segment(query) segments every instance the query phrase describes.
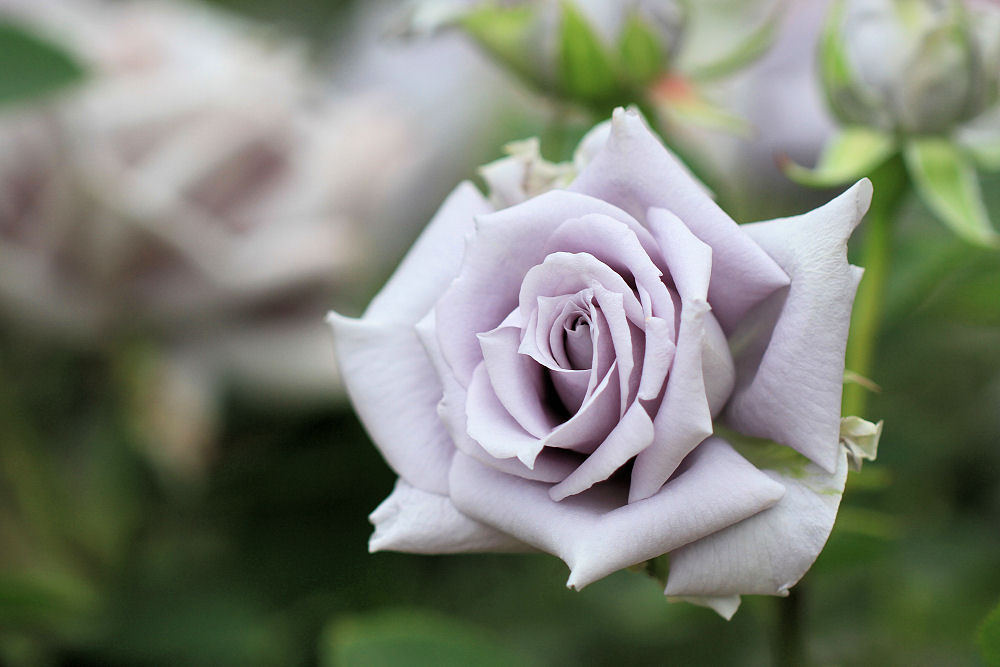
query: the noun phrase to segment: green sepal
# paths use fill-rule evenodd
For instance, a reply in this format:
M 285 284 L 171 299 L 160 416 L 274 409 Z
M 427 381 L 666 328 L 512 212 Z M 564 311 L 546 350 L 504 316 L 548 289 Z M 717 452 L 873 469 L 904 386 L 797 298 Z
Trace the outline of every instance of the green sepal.
M 643 574 L 657 581 L 661 586 L 665 588 L 669 574 L 669 554 L 663 554 L 663 555 L 641 562 L 625 569 L 636 573 Z
M 983 622 L 978 631 L 977 636 L 979 647 L 986 664 L 1000 667 L 1000 604 L 998 604 Z
M 14 23 L 0 20 L 0 52 L 3 56 L 0 68 L 0 104 L 27 100 L 57 90 L 82 79 L 85 73 L 83 66 L 70 54 L 57 45 Z
M 938 137 L 912 138 L 904 148 L 903 153 L 908 173 L 916 190 L 924 202 L 938 218 L 960 237 L 971 243 L 985 247 L 1000 247 L 1000 236 L 991 227 L 974 166 L 971 160 L 950 140 Z
M 628 13 L 619 43 L 619 52 L 623 74 L 628 79 L 640 85 L 646 84 L 666 69 L 666 53 L 660 38 L 634 9 Z
M 558 43 L 558 67 L 560 87 L 568 98 L 592 102 L 601 102 L 612 98 L 618 87 L 618 82 L 612 58 L 586 18 L 577 8 L 573 2 L 565 0 L 561 4 L 561 24 Z
M 540 86 L 538 56 L 531 47 L 530 40 L 537 28 L 539 17 L 537 8 L 529 4 L 508 7 L 497 5 L 484 4 L 461 14 L 455 23 L 478 43 L 488 54 L 520 76 L 535 84 Z
M 786 176 L 793 181 L 802 185 L 813 187 L 831 187 L 854 181 L 868 175 L 895 153 L 897 149 L 896 143 L 891 135 L 872 128 L 861 126 L 851 126 L 843 129 L 827 142 L 815 167 L 810 169 L 797 164 L 786 158 L 781 160 L 781 167 Z
M 776 40 L 784 15 L 786 0 L 779 0 L 762 23 L 745 38 L 726 54 L 708 63 L 695 67 L 687 74 L 691 79 L 701 82 L 714 81 L 728 76 L 750 65 L 768 52 Z

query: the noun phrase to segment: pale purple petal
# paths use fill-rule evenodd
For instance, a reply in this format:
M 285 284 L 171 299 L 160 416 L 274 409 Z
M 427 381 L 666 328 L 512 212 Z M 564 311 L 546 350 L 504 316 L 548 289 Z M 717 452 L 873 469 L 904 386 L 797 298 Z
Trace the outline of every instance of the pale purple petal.
M 436 306 L 441 349 L 445 359 L 461 383 L 467 384 L 481 359 L 481 352 L 475 335 L 495 328 L 517 305 L 521 283 L 529 269 L 545 260 L 543 246 L 553 231 L 566 220 L 592 213 L 603 214 L 627 223 L 632 218 L 610 204 L 582 194 L 556 190 L 541 195 L 516 206 L 477 218 L 473 241 L 469 243 L 458 277 L 447 289 Z
M 502 474 L 459 453 L 455 456 L 450 477 L 452 500 L 461 512 L 565 561 L 571 570 L 568 586 L 579 589 L 617 570 L 661 555 L 749 517 L 777 503 L 785 489 L 752 466 L 723 441 L 713 438 L 691 455 L 684 470 L 656 495 L 640 502 L 625 504 L 626 490 L 613 484 L 602 485 L 557 503 L 549 497 L 547 485 Z
M 369 520 L 376 528 L 369 541 L 369 552 L 388 550 L 424 554 L 484 552 L 515 552 L 532 551 L 530 547 L 505 534 L 460 513 L 448 497 L 420 490 L 399 478 L 391 494 L 369 516 Z
M 846 455 L 841 448 L 834 474 L 806 461 L 784 469 L 766 469 L 762 472 L 787 489 L 784 497 L 770 509 L 679 549 L 670 555 L 670 572 L 665 593 L 669 596 L 728 596 L 740 594 L 785 595 L 812 565 L 829 537 L 839 508 L 848 470 Z
M 492 207 L 471 183 L 465 181 L 452 192 L 417 240 L 387 283 L 374 298 L 365 312 L 365 318 L 400 322 L 415 323 L 428 312 L 458 274 L 465 248 L 465 239 L 473 232 L 475 217 L 492 211 Z
M 741 603 L 741 599 L 740 595 L 732 595 L 730 596 L 674 596 L 668 597 L 668 601 L 673 602 L 685 602 L 712 609 L 727 621 L 731 619 L 738 609 Z
M 466 406 L 466 389 L 455 380 L 440 351 L 437 340 L 434 311 L 432 311 L 416 325 L 417 333 L 441 380 L 443 388 L 443 396 L 437 407 L 437 414 L 455 446 L 459 451 L 503 472 L 528 479 L 552 483 L 562 480 L 580 464 L 580 457 L 572 452 L 557 450 L 545 450 L 534 460 L 534 467 L 530 468 L 516 458 L 496 459 L 484 450 L 481 445 L 468 436 L 467 429 Z
M 663 402 L 654 419 L 656 434 L 651 445 L 637 455 L 631 479 L 630 501 L 637 501 L 655 494 L 694 448 L 713 433 L 711 410 L 706 394 L 703 360 L 706 320 L 710 317 L 707 296 L 713 258 L 712 250 L 689 231 L 677 217 L 661 209 L 652 209 L 649 213 L 650 226 L 664 253 L 667 264 L 682 301 L 680 326 L 673 363 L 667 383 Z
M 791 277 L 792 282 L 783 299 L 778 295 L 764 305 L 764 313 L 752 313 L 746 325 L 751 331 L 737 331 L 734 336 L 746 350 L 737 354 L 738 383 L 724 415 L 731 426 L 749 435 L 772 439 L 799 451 L 829 472 L 834 471 L 839 453 L 839 433 L 844 360 L 851 310 L 860 272 L 847 263 L 846 241 L 869 207 L 873 186 L 866 178 L 826 205 L 801 216 L 745 225 L 746 232 L 765 248 Z
M 559 422 L 551 410 L 547 408 L 546 384 L 544 375 L 545 369 L 530 357 L 519 353 L 520 331 L 517 327 L 502 326 L 492 331 L 479 335 L 486 370 L 490 384 L 497 398 L 504 408 L 526 432 L 538 438 L 546 436 Z
M 662 279 L 662 273 L 650 255 L 650 251 L 642 246 L 634 230 L 622 222 L 602 215 L 588 215 L 577 219 L 569 220 L 556 229 L 550 237 L 545 248 L 549 252 L 588 253 L 623 276 L 631 274 L 636 285 L 644 288 L 651 300 L 651 310 L 646 315 L 654 315 L 673 321 L 673 302 Z M 662 259 L 658 246 L 653 243 L 655 257 Z
M 729 331 L 749 309 L 780 287 L 788 284 L 788 278 L 778 266 L 701 188 L 676 158 L 665 149 L 636 112 L 617 109 L 613 114 L 611 131 L 607 144 L 571 186 L 572 190 L 597 197 L 621 208 L 642 221 L 650 207 L 665 208 L 678 215 L 694 234 L 713 249 L 713 271 L 709 299 L 721 324 Z
M 569 413 L 574 414 L 578 412 L 587 396 L 591 381 L 595 374 L 589 369 L 559 369 L 550 371 L 550 378 L 557 395 Z
M 589 253 L 577 253 L 556 252 L 546 255 L 543 261 L 526 272 L 520 287 L 519 306 L 522 317 L 526 320 L 537 304 L 538 297 L 572 294 L 599 286 L 610 292 L 621 295 L 626 314 L 633 323 L 640 324 L 644 321 L 644 314 L 639 300 L 621 275 Z
M 492 456 L 499 459 L 516 457 L 529 468 L 533 468 L 535 459 L 544 446 L 541 440 L 527 432 L 507 411 L 497 397 L 488 375 L 485 363 L 481 363 L 474 371 L 473 376 L 467 391 L 465 408 L 469 436 L 478 443 Z
M 437 405 L 442 396 L 442 387 L 437 374 L 413 326 L 347 318 L 331 312 L 327 319 L 334 332 L 334 343 L 340 370 L 351 399 L 364 426 L 392 469 L 411 484 L 427 492 L 448 494 L 447 473 L 454 450 L 451 439 L 437 416 Z
M 616 360 L 608 372 L 574 415 L 553 430 L 542 442 L 547 447 L 553 447 L 587 453 L 593 452 L 608 435 L 620 419 L 620 383 Z
M 588 490 L 596 483 L 605 481 L 618 470 L 630 459 L 644 449 L 652 442 L 654 435 L 653 423 L 648 414 L 639 402 L 634 402 L 629 408 L 608 436 L 593 453 L 589 455 L 583 463 L 561 482 L 550 489 L 549 494 L 553 500 L 560 501 L 567 497 Z
M 657 398 L 661 392 L 675 354 L 676 346 L 674 342 L 673 321 L 669 322 L 657 317 L 649 317 L 646 322 L 645 333 L 645 352 L 642 364 L 642 374 L 637 396 L 638 400 L 647 401 Z

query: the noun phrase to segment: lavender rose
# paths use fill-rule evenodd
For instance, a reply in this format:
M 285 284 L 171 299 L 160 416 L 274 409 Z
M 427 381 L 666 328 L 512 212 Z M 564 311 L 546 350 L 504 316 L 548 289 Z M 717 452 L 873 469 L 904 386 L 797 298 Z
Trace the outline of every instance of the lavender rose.
M 539 550 L 559 556 L 571 569 L 568 585 L 577 589 L 620 569 L 671 553 L 666 594 L 711 606 L 727 617 L 737 610 L 740 594 L 785 594 L 815 560 L 833 525 L 848 468 L 839 439 L 841 388 L 850 311 L 861 270 L 846 263 L 846 240 L 868 207 L 872 185 L 865 179 L 825 206 L 795 218 L 737 226 L 651 133 L 636 113 L 618 108 L 610 124 L 599 125 L 585 141 L 581 170 L 566 189 L 553 189 L 497 211 L 469 183 L 458 186 L 360 320 L 331 314 L 336 349 L 348 390 L 367 431 L 400 478 L 392 495 L 370 516 L 376 527 L 369 548 L 425 553 Z M 732 446 L 737 436 L 772 439 L 777 445 Z

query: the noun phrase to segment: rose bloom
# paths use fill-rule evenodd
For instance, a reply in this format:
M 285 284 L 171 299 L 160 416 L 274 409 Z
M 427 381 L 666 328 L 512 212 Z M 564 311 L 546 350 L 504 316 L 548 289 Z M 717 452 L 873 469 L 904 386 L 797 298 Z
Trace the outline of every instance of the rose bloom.
M 797 217 L 739 226 L 723 212 L 632 111 L 617 109 L 611 121 L 591 131 L 578 155 L 579 173 L 565 189 L 551 189 L 498 211 L 469 183 L 457 187 L 360 320 L 330 314 L 337 353 L 350 396 L 371 437 L 400 478 L 391 496 L 370 516 L 376 527 L 369 548 L 425 553 L 538 550 L 559 556 L 571 569 L 568 585 L 577 589 L 620 569 L 670 553 L 670 571 L 665 594 L 711 606 L 727 617 L 737 610 L 740 594 L 786 594 L 813 562 L 830 533 L 847 475 L 846 455 L 839 441 L 841 389 L 851 304 L 862 271 L 846 262 L 846 241 L 870 204 L 871 184 L 865 179 L 822 208 Z M 492 169 L 493 185 L 508 185 L 498 182 L 518 169 Z M 781 446 L 747 442 L 746 436 L 772 440 Z M 733 447 L 738 441 L 757 466 Z

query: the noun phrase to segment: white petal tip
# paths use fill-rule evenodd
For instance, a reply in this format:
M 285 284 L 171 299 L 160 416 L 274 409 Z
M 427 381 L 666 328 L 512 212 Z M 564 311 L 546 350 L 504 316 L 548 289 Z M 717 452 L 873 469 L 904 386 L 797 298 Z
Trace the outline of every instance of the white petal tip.
M 353 322 L 358 321 L 357 318 L 348 317 L 334 311 L 329 311 L 325 317 L 324 320 L 329 326 L 335 330 L 339 326 Z

